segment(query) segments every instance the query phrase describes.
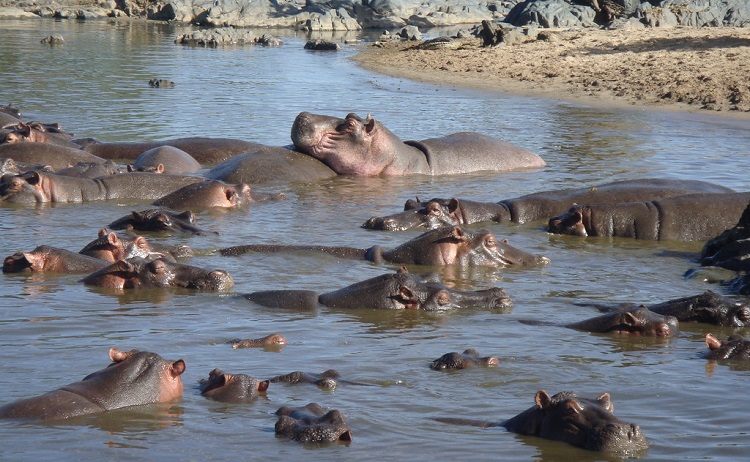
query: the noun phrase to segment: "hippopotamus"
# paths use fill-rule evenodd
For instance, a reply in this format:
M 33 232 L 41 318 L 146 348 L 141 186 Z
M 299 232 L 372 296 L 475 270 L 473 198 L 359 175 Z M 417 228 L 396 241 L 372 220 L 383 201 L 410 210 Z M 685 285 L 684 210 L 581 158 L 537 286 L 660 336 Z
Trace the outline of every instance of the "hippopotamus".
M 746 271 L 750 269 L 750 236 L 750 203 L 745 209 L 737 222 L 732 228 L 724 230 L 721 234 L 708 240 L 703 246 L 699 260 L 702 266 L 717 266 L 735 271 Z
M 21 119 L 22 115 L 18 109 L 13 107 L 9 105 L 0 105 L 0 127 L 10 126 L 22 123 Z
M 250 192 L 250 188 L 247 184 L 229 185 L 217 180 L 206 180 L 186 185 L 154 201 L 152 205 L 174 209 L 187 208 L 201 209 L 214 208 L 232 208 L 245 206 L 254 201 Z
M 110 223 L 108 227 L 112 229 L 119 230 L 156 231 L 175 231 L 189 233 L 199 235 L 205 235 L 209 233 L 194 226 L 195 220 L 195 214 L 189 210 L 179 213 L 164 209 L 159 208 L 157 209 L 149 209 L 141 211 L 133 211 L 129 214 Z
M 498 139 L 474 132 L 461 132 L 439 138 L 433 138 L 420 141 L 403 141 L 380 123 L 369 115 L 364 120 L 352 112 L 343 119 L 303 112 L 296 117 L 291 130 L 291 137 L 296 149 L 323 162 L 339 175 L 370 176 L 383 176 L 416 174 L 431 175 L 459 174 L 480 171 L 507 171 L 540 168 L 547 164 L 537 154 Z
M 463 353 L 453 352 L 447 353 L 431 362 L 430 369 L 435 370 L 445 370 L 462 369 L 481 366 L 482 367 L 496 367 L 499 363 L 499 358 L 494 356 L 482 357 L 478 351 L 474 349 L 466 349 Z
M 3 143 L 22 143 L 26 142 L 35 143 L 47 143 L 76 149 L 78 147 L 75 143 L 71 142 L 72 136 L 61 131 L 59 125 L 55 124 L 48 125 L 35 123 L 27 124 L 23 122 L 12 127 L 12 131 L 5 135 Z
M 565 327 L 585 331 L 599 333 L 610 333 L 668 338 L 677 336 L 679 332 L 678 321 L 675 317 L 657 314 L 642 305 L 637 308 L 613 312 L 586 320 L 565 325 Z
M 145 151 L 139 155 L 133 163 L 128 165 L 128 169 L 134 171 L 155 171 L 159 173 L 176 174 L 191 174 L 196 172 L 201 169 L 201 164 L 193 157 L 186 152 L 173 146 L 166 145 L 156 147 Z
M 703 355 L 707 359 L 735 359 L 746 360 L 750 359 L 750 340 L 739 335 L 731 335 L 724 341 L 719 341 L 713 334 L 708 333 L 705 338 L 705 342 L 710 351 Z
M 296 371 L 286 374 L 273 377 L 268 381 L 272 383 L 287 383 L 291 384 L 306 383 L 314 384 L 323 389 L 331 390 L 335 389 L 341 376 L 339 372 L 333 369 L 329 369 L 319 374 L 310 373 L 301 371 Z M 356 385 L 356 382 L 342 381 L 340 381 Z
M 193 266 L 169 262 L 168 260 L 161 258 L 150 260 L 138 257 L 134 257 L 127 260 L 120 260 L 112 264 L 90 274 L 81 280 L 84 284 L 110 289 L 132 289 L 153 287 L 158 288 L 184 288 L 205 291 L 223 291 L 231 289 L 234 285 L 234 281 L 226 271 L 222 270 L 209 271 Z
M 205 173 L 205 177 L 231 183 L 239 183 L 258 184 L 276 182 L 313 182 L 332 178 L 338 175 L 323 163 L 312 157 L 285 147 L 278 147 L 259 145 L 257 148 L 235 156 L 215 166 Z
M 535 266 L 549 264 L 549 259 L 543 256 L 531 254 L 511 246 L 506 239 L 500 241 L 491 233 L 485 230 L 474 231 L 460 226 L 435 228 L 395 248 L 388 250 L 375 246 L 365 249 L 332 246 L 285 245 L 244 245 L 220 249 L 221 255 L 234 256 L 250 252 L 264 252 L 301 251 L 320 252 L 347 259 L 365 259 L 379 264 L 385 262 L 391 263 L 440 266 L 449 265 L 507 267 L 508 266 Z
M 170 248 L 165 246 L 153 245 L 144 237 L 138 235 L 132 239 L 118 237 L 114 232 L 108 232 L 106 228 L 102 228 L 98 233 L 98 237 L 94 240 L 86 245 L 78 253 L 96 258 L 110 263 L 134 257 L 151 258 L 165 258 L 172 262 L 178 257 L 187 257 L 192 256 L 192 251 L 188 246 L 182 245 Z
M 134 350 L 126 352 L 111 347 L 109 357 L 113 363 L 104 369 L 90 374 L 81 380 L 39 396 L 25 399 L 0 407 L 0 418 L 26 419 L 47 421 L 64 419 L 132 406 L 154 403 L 170 402 L 181 397 L 183 390 L 182 375 L 186 367 L 182 359 L 173 362 L 164 359 L 156 353 Z
M 666 316 L 673 316 L 680 322 L 699 322 L 721 326 L 740 327 L 750 326 L 750 306 L 746 301 L 742 301 L 723 296 L 707 289 L 702 294 L 667 301 L 646 307 L 652 312 Z M 601 311 L 618 311 L 636 308 L 638 305 L 631 303 L 612 305 L 606 305 L 587 303 L 578 303 L 584 305 L 595 306 Z
M 254 347 L 271 348 L 279 348 L 284 346 L 287 342 L 284 336 L 279 333 L 273 333 L 261 338 L 253 339 L 234 339 L 229 341 L 233 349 L 250 348 Z
M 82 178 L 92 179 L 104 176 L 113 175 L 120 173 L 119 167 L 113 162 L 107 159 L 104 163 L 90 162 L 80 162 L 71 167 L 60 169 L 54 172 L 55 174 L 60 175 Z
M 229 374 L 225 373 L 220 369 L 216 368 L 209 373 L 208 379 L 201 379 L 199 388 L 202 396 L 217 401 L 228 403 L 246 403 L 254 400 L 258 398 L 260 393 L 265 393 L 269 385 L 269 381 L 259 381 L 245 374 Z
M 4 259 L 3 268 L 3 273 L 10 273 L 26 271 L 41 272 L 74 273 L 90 273 L 108 265 L 108 262 L 89 256 L 83 255 L 63 249 L 44 245 L 42 245 L 29 252 L 18 252 Z
M 3 176 L 0 180 L 0 203 L 26 204 L 53 203 L 76 203 L 92 201 L 119 199 L 157 199 L 185 185 L 201 181 L 199 177 L 168 175 L 160 175 L 139 172 L 125 173 L 91 179 L 71 177 L 36 171 L 29 171 L 20 175 L 12 176 Z
M 698 193 L 732 193 L 732 189 L 699 180 L 676 180 L 653 178 L 620 181 L 584 188 L 543 191 L 501 201 L 497 203 L 473 201 L 453 198 L 449 199 L 434 198 L 426 202 L 410 200 L 406 202 L 403 212 L 383 217 L 372 217 L 363 224 L 363 228 L 391 231 L 403 230 L 415 227 L 433 228 L 448 225 L 472 224 L 487 221 L 503 223 L 510 222 L 521 224 L 528 222 L 545 219 L 562 214 L 574 204 L 594 204 L 647 201 Z
M 343 414 L 337 410 L 326 411 L 323 407 L 314 402 L 302 407 L 281 407 L 275 413 L 279 417 L 275 427 L 275 435 L 288 438 L 305 443 L 327 443 L 339 441 L 347 442 L 352 440 L 352 433 Z
M 99 157 L 107 159 L 132 161 L 136 159 L 145 151 L 162 146 L 171 146 L 187 153 L 202 165 L 213 165 L 250 150 L 256 149 L 261 144 L 240 140 L 221 138 L 190 137 L 151 142 L 100 142 L 89 140 L 81 143 L 84 150 Z
M 62 146 L 48 143 L 4 143 L 0 145 L 0 158 L 12 158 L 15 162 L 29 165 L 34 164 L 38 164 L 49 165 L 52 169 L 57 170 L 69 167 L 75 165 L 80 162 L 89 163 L 104 163 L 106 160 L 86 152 L 78 148 Z
M 448 288 L 438 281 L 427 280 L 421 276 L 409 274 L 405 270 L 374 277 L 338 290 L 321 294 L 307 290 L 270 290 L 250 293 L 242 295 L 249 300 L 260 305 L 273 308 L 289 308 L 301 310 L 315 310 L 319 304 L 332 308 L 401 310 L 406 309 L 429 311 L 438 311 L 476 307 L 488 308 L 505 314 L 512 309 L 513 302 L 503 289 L 495 287 L 489 289 L 473 291 L 463 291 Z
M 631 454 L 645 451 L 648 447 L 648 441 L 638 425 L 625 422 L 614 416 L 611 396 L 606 392 L 594 399 L 582 398 L 571 392 L 560 392 L 550 397 L 543 389 L 535 394 L 535 405 L 510 419 L 500 422 L 490 422 L 453 418 L 436 418 L 439 422 L 482 427 L 504 427 L 509 431 L 523 435 L 529 435 L 567 443 L 580 448 L 593 451 Z
M 628 237 L 637 239 L 656 240 L 697 241 L 707 240 L 735 224 L 750 200 L 750 192 L 735 193 L 692 194 L 645 202 L 629 202 L 602 204 L 573 205 L 568 211 L 561 215 L 550 219 L 548 229 L 549 233 L 583 236 L 599 236 Z

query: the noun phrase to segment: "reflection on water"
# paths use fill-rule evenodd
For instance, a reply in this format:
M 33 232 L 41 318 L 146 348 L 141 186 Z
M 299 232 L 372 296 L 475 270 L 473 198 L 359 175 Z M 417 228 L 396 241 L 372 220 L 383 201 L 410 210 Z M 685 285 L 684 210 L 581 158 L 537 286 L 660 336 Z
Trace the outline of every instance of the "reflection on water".
M 422 139 L 465 130 L 492 134 L 539 153 L 549 164 L 539 171 L 435 177 L 379 178 L 338 178 L 313 184 L 277 185 L 256 190 L 286 193 L 286 201 L 257 204 L 247 210 L 198 214 L 196 224 L 216 236 L 149 236 L 155 243 L 191 245 L 196 254 L 188 264 L 228 270 L 237 284 L 228 294 L 149 291 L 116 294 L 80 285 L 76 275 L 3 275 L 0 287 L 0 356 L 3 403 L 53 390 L 101 368 L 100 359 L 109 347 L 146 349 L 187 362 L 184 397 L 165 414 L 137 408 L 89 418 L 72 425 L 39 426 L 0 421 L 3 457 L 15 460 L 77 458 L 159 459 L 164 454 L 190 460 L 263 458 L 352 460 L 411 459 L 416 454 L 437 460 L 531 460 L 609 460 L 609 455 L 594 454 L 551 441 L 515 435 L 501 429 L 449 428 L 429 418 L 447 415 L 498 421 L 530 407 L 535 391 L 574 391 L 586 397 L 610 392 L 619 418 L 640 424 L 651 443 L 646 459 L 670 461 L 687 457 L 731 461 L 747 456 L 745 387 L 747 371 L 699 359 L 707 330 L 722 338 L 736 330 L 700 325 L 681 326 L 682 335 L 669 341 L 589 334 L 559 327 L 524 325 L 518 318 L 565 324 L 598 314 L 575 301 L 655 303 L 699 293 L 710 286 L 700 277 L 682 278 L 702 245 L 546 235 L 542 223 L 482 225 L 515 247 L 551 258 L 547 267 L 514 269 L 437 268 L 446 285 L 465 291 L 502 286 L 516 303 L 511 313 L 499 314 L 483 308 L 447 313 L 357 311 L 324 308 L 304 313 L 258 307 L 238 295 L 267 289 L 306 289 L 324 293 L 394 270 L 396 266 L 310 255 L 247 255 L 223 258 L 215 250 L 248 243 L 395 247 L 421 232 L 383 233 L 359 228 L 368 217 L 395 213 L 409 197 L 457 197 L 493 202 L 541 190 L 576 187 L 645 176 L 704 179 L 746 191 L 750 130 L 747 122 L 697 116 L 583 107 L 574 104 L 420 84 L 362 71 L 349 62 L 357 47 L 346 45 L 339 54 L 304 51 L 305 36 L 281 30 L 284 46 L 211 49 L 176 46 L 172 40 L 191 26 L 119 21 L 8 21 L 0 26 L 0 104 L 17 104 L 29 119 L 60 123 L 78 136 L 116 141 L 153 140 L 184 136 L 232 137 L 274 145 L 288 145 L 291 123 L 301 110 L 340 116 L 350 112 L 374 115 L 402 139 Z M 78 251 L 106 224 L 147 204 L 113 201 L 87 204 L 0 209 L 0 257 L 46 244 Z M 200 397 L 195 383 L 215 367 L 263 379 L 295 370 L 317 371 L 330 368 L 377 387 L 342 387 L 323 393 L 316 387 L 271 386 L 265 398 L 246 405 L 223 406 Z M 353 430 L 355 440 L 349 445 L 310 449 L 273 436 L 276 408 L 310 402 L 342 410 Z M 429 362 L 447 352 L 468 348 L 501 357 L 500 366 L 441 374 L 429 370 Z M 280 331 L 289 342 L 282 351 L 231 348 L 228 339 L 260 337 Z M 38 43 L 51 32 L 65 36 L 64 46 L 52 48 Z M 174 80 L 175 88 L 150 88 L 152 77 Z M 435 269 L 412 267 L 414 273 Z

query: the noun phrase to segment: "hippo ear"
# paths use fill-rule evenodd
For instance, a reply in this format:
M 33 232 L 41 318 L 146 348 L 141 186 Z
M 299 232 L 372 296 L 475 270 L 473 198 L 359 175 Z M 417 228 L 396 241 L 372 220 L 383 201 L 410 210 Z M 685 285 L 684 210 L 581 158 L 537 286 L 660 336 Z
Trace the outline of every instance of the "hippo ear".
M 713 334 L 709 333 L 707 333 L 705 338 L 705 342 L 708 348 L 713 351 L 718 350 L 721 346 L 722 345 L 721 341 L 716 338 Z
M 455 198 L 451 198 L 448 203 L 448 209 L 449 213 L 453 213 L 460 208 L 460 204 L 459 199 Z
M 269 380 L 264 380 L 266 381 L 259 382 L 258 387 L 258 391 L 260 392 L 264 392 L 268 389 L 270 382 Z
M 138 236 L 134 239 L 133 243 L 137 248 L 142 249 L 147 249 L 149 245 L 147 240 L 142 236 Z
M 251 196 L 251 190 L 250 186 L 244 183 L 240 183 L 242 184 L 237 185 L 237 189 L 238 189 L 241 195 L 245 196 L 248 201 L 252 203 L 253 200 Z
M 451 232 L 451 236 L 456 239 L 462 241 L 464 241 L 466 237 L 465 235 L 465 231 L 459 226 L 455 226 L 452 230 Z
M 137 350 L 133 350 L 126 352 L 122 351 L 115 348 L 110 348 L 109 353 L 109 357 L 112 362 L 117 363 L 124 361 L 130 357 Z
M 159 163 L 156 167 L 155 172 L 160 174 L 164 173 L 165 168 L 163 164 Z
M 419 299 L 409 287 L 402 285 L 399 289 L 400 300 L 404 305 L 406 309 L 419 309 L 420 305 Z
M 24 257 L 29 264 L 31 269 L 41 269 L 40 266 L 40 260 L 41 260 L 36 254 L 28 252 L 22 252 L 23 257 Z
M 115 245 L 119 242 L 119 238 L 117 236 L 114 232 L 111 232 L 107 234 L 107 240 L 110 244 Z M 106 233 L 106 229 L 104 229 L 105 231 Z
M 637 326 L 641 324 L 639 320 L 633 313 L 629 312 L 623 312 L 621 322 L 626 325 L 631 326 Z
M 184 360 L 180 359 L 172 363 L 170 367 L 169 373 L 173 379 L 183 374 L 186 369 L 186 365 Z
M 129 163 L 126 167 L 127 172 L 134 172 L 137 170 L 130 164 Z
M 15 130 L 15 132 L 23 136 L 24 137 L 29 137 L 31 134 L 31 126 L 27 124 L 23 123 L 20 123 Z
M 397 273 L 398 274 L 408 274 L 408 270 L 405 266 L 401 266 L 403 267 L 398 268 Z
M 609 393 L 604 393 L 599 396 L 596 399 L 605 409 L 611 413 L 615 412 L 614 411 L 614 407 L 611 400 Z
M 548 407 L 551 403 L 551 398 L 545 390 L 541 390 L 536 393 L 535 398 L 535 403 L 539 408 L 544 409 Z

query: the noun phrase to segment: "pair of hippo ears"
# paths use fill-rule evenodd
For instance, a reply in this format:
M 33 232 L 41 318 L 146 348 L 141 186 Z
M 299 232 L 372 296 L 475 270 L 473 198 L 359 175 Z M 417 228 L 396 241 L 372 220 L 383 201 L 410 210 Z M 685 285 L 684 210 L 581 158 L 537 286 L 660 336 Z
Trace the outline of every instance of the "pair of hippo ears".
M 555 398 L 560 395 L 555 395 L 555 397 L 550 397 L 546 391 L 540 389 L 535 396 L 535 404 L 540 408 L 544 410 L 557 403 Z M 582 404 L 575 399 L 575 395 L 570 393 L 563 402 L 563 405 L 572 412 L 579 413 L 584 409 Z M 615 411 L 609 393 L 603 393 L 595 399 L 602 407 L 604 409 L 611 413 Z

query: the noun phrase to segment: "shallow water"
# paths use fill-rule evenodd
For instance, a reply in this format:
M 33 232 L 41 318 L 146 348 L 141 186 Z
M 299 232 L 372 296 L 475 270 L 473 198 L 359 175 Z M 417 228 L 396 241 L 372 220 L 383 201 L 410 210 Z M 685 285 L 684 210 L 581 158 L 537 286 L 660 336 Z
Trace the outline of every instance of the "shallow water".
M 408 197 L 457 197 L 495 201 L 545 189 L 576 187 L 622 179 L 647 177 L 698 178 L 746 191 L 750 124 L 726 119 L 652 111 L 591 108 L 569 103 L 425 85 L 362 71 L 348 60 L 357 50 L 347 45 L 339 54 L 303 51 L 305 37 L 281 30 L 284 46 L 208 49 L 177 46 L 172 40 L 188 28 L 161 24 L 55 21 L 3 21 L 0 30 L 0 103 L 19 105 L 25 118 L 60 123 L 78 136 L 112 141 L 154 140 L 185 136 L 232 137 L 274 145 L 288 145 L 290 124 L 300 110 L 340 116 L 350 112 L 370 113 L 403 139 L 422 139 L 468 129 L 494 135 L 539 153 L 550 165 L 540 171 L 436 177 L 337 179 L 316 183 L 257 187 L 287 193 L 287 201 L 259 204 L 243 211 L 200 213 L 197 224 L 220 235 L 199 237 L 153 237 L 154 242 L 187 243 L 199 253 L 189 263 L 206 268 L 225 268 L 237 282 L 231 294 L 146 291 L 118 296 L 80 285 L 78 276 L 5 274 L 0 285 L 0 351 L 2 403 L 50 391 L 106 366 L 108 347 L 146 349 L 187 363 L 185 396 L 176 404 L 113 412 L 56 425 L 0 422 L 2 460 L 57 459 L 216 459 L 407 460 L 417 455 L 431 460 L 601 460 L 618 459 L 494 428 L 452 427 L 430 419 L 450 416 L 499 421 L 531 407 L 535 391 L 573 391 L 587 397 L 610 392 L 619 418 L 640 424 L 651 443 L 646 460 L 700 459 L 733 461 L 748 454 L 746 386 L 749 372 L 700 360 L 706 331 L 724 338 L 733 331 L 704 325 L 682 325 L 682 334 L 671 341 L 622 338 L 519 323 L 520 318 L 568 323 L 598 314 L 573 302 L 586 300 L 652 303 L 721 288 L 682 276 L 702 244 L 660 243 L 547 235 L 539 224 L 484 226 L 517 247 L 550 257 L 552 264 L 542 269 L 437 269 L 448 284 L 464 289 L 503 286 L 516 303 L 510 315 L 481 310 L 439 314 L 321 309 L 316 313 L 288 312 L 257 307 L 236 295 L 257 290 L 291 288 L 329 292 L 395 268 L 303 254 L 220 257 L 215 249 L 247 243 L 319 244 L 364 247 L 397 245 L 420 232 L 387 233 L 367 231 L 358 227 L 370 216 L 394 213 Z M 79 205 L 0 209 L 0 256 L 46 244 L 78 251 L 111 221 L 147 204 L 114 201 Z M 311 385 L 271 385 L 266 397 L 248 405 L 223 405 L 200 398 L 196 383 L 213 368 L 265 378 L 298 370 L 318 373 L 330 368 L 371 387 L 341 385 L 329 393 Z M 310 448 L 274 437 L 275 410 L 284 405 L 300 406 L 312 401 L 344 412 L 355 436 L 350 444 Z M 444 373 L 429 370 L 428 363 L 445 353 L 470 348 L 501 357 L 500 367 Z M 281 331 L 290 343 L 279 352 L 256 349 L 232 350 L 226 340 L 261 336 Z M 51 33 L 63 34 L 66 44 L 51 49 L 38 41 Z M 152 89 L 147 83 L 152 77 L 176 81 L 174 89 Z

